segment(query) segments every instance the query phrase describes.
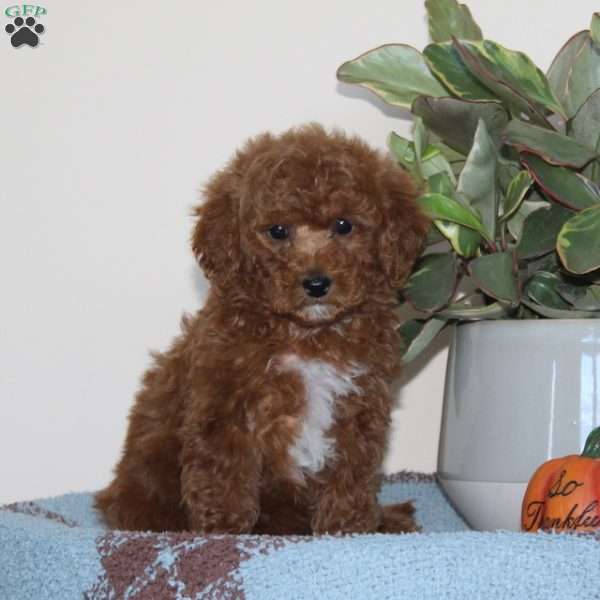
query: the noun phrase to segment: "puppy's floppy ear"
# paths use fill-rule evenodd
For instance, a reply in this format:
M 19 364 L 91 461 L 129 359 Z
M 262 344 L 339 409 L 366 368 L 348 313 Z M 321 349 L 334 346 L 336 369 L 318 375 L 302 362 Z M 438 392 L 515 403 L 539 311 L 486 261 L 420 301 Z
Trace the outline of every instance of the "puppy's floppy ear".
M 194 213 L 198 218 L 192 234 L 192 249 L 207 278 L 218 287 L 225 287 L 239 271 L 241 262 L 239 219 L 239 203 L 237 179 L 236 172 L 229 167 L 215 174 L 204 189 L 204 203 L 195 209 Z
M 415 260 L 423 249 L 430 222 L 420 211 L 416 203 L 417 192 L 411 177 L 398 166 L 390 160 L 386 159 L 382 163 L 378 178 L 380 200 L 383 214 L 382 230 L 379 239 L 379 252 L 380 264 L 392 288 L 401 288 L 409 274 Z
M 192 236 L 192 249 L 199 263 L 209 280 L 219 288 L 224 288 L 242 274 L 243 253 L 241 247 L 241 233 L 240 214 L 242 198 L 252 196 L 252 190 L 250 184 L 253 165 L 260 167 L 260 158 L 272 148 L 273 136 L 268 133 L 264 133 L 248 140 L 234 156 L 224 169 L 216 173 L 209 181 L 204 190 L 204 203 L 195 209 L 194 213 L 198 218 Z

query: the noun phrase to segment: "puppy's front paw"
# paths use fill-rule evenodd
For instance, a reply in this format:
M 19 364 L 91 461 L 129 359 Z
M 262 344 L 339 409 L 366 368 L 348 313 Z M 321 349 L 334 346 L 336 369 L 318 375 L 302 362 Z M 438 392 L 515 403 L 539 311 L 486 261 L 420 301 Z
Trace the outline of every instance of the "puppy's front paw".
M 377 531 L 381 523 L 381 512 L 380 508 L 377 504 L 365 506 L 361 509 L 354 508 L 350 509 L 346 506 L 342 505 L 336 506 L 335 504 L 330 506 L 326 509 L 322 507 L 313 518 L 312 525 L 314 535 L 344 533 L 342 534 L 357 533 L 372 533 Z
M 408 533 L 421 531 L 421 527 L 418 526 L 414 518 L 415 508 L 412 502 L 405 502 L 405 503 L 383 506 L 382 511 L 383 516 L 379 531 L 383 533 Z
M 187 512 L 190 514 L 188 518 L 190 529 L 195 532 L 207 534 L 244 534 L 251 533 L 258 519 L 258 511 L 254 510 L 235 512 L 226 512 L 213 507 L 192 510 Z

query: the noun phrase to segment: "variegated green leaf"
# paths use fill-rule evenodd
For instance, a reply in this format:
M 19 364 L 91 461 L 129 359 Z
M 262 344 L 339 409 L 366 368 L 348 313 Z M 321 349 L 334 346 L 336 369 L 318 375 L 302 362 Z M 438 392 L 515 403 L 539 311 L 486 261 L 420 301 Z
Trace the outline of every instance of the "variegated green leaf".
M 409 46 L 400 44 L 390 44 L 376 48 L 361 55 L 355 59 L 342 64 L 338 69 L 337 76 L 340 81 L 361 85 L 371 90 L 389 104 L 410 108 L 413 101 L 418 95 L 444 96 L 448 94 L 431 73 L 421 53 Z
M 573 117 L 589 96 L 600 88 L 600 47 L 593 40 L 589 31 L 583 31 L 571 38 L 561 50 L 552 64 L 548 73 L 549 80 L 557 96 L 564 106 L 567 118 Z
M 594 285 L 590 285 L 587 289 L 585 295 L 575 301 L 574 308 L 580 310 L 600 311 L 600 286 Z
M 480 289 L 487 295 L 499 300 L 515 304 L 519 302 L 519 293 L 517 279 L 515 273 L 515 266 L 513 252 L 499 252 L 482 256 L 472 261 L 469 266 L 472 278 Z
M 539 258 L 528 259 L 526 263 L 526 269 L 525 278 L 531 277 L 538 271 L 558 272 L 560 270 L 558 258 L 555 252 L 554 252 L 538 257 Z
M 505 143 L 516 148 L 522 152 L 528 152 L 539 156 L 548 163 L 576 168 L 581 168 L 597 157 L 596 151 L 581 144 L 573 139 L 566 136 L 513 118 L 504 131 L 503 136 Z
M 427 184 L 429 192 L 443 195 L 451 198 L 454 196 L 455 188 L 453 180 L 447 174 L 439 173 L 429 178 Z
M 571 37 L 560 50 L 554 59 L 548 71 L 547 76 L 548 81 L 555 95 L 559 100 L 565 109 L 566 115 L 569 118 L 573 116 L 585 98 L 579 98 L 581 95 L 578 90 L 573 97 L 572 90 L 573 68 L 585 46 L 588 45 L 590 39 L 588 30 L 577 33 Z
M 563 319 L 586 318 L 597 318 L 598 314 L 590 311 L 566 310 L 555 309 L 538 304 L 534 302 L 522 299 L 522 303 L 530 309 L 543 316 L 548 318 Z
M 422 329 L 424 324 L 426 321 L 423 319 L 411 319 L 403 322 L 397 329 L 401 336 L 404 350 L 408 348 L 412 342 L 419 334 Z
M 426 180 L 440 173 L 445 173 L 454 183 L 456 180 L 451 166 L 443 155 L 440 150 L 431 145 L 426 148 L 423 158 L 419 161 L 419 165 L 422 177 Z
M 454 253 L 432 253 L 421 257 L 415 266 L 412 273 L 403 290 L 403 295 L 416 310 L 423 312 L 434 312 L 447 305 L 456 287 L 457 271 L 457 262 Z
M 499 319 L 504 318 L 508 315 L 509 309 L 509 305 L 499 302 L 488 305 L 479 307 L 473 307 L 458 303 L 452 305 L 436 314 L 439 318 L 450 319 L 455 319 L 463 321 L 475 321 L 487 319 Z
M 523 201 L 533 182 L 533 179 L 529 173 L 525 170 L 519 172 L 512 180 L 508 187 L 504 200 L 502 220 L 504 221 L 510 218 L 518 209 Z
M 475 255 L 482 241 L 480 234 L 473 230 L 453 222 L 436 220 L 434 224 L 441 233 L 450 243 L 455 252 L 459 255 L 468 258 Z M 428 191 L 432 193 L 438 193 L 451 198 L 454 197 L 455 192 L 454 188 L 454 184 L 450 177 L 443 173 L 440 173 L 433 176 L 428 179 Z
M 436 193 L 429 193 L 420 197 L 417 201 L 424 214 L 435 220 L 451 221 L 472 229 L 480 233 L 486 239 L 490 239 L 485 228 L 476 214 L 464 205 L 453 199 Z
M 388 146 L 392 155 L 398 163 L 418 179 L 420 175 L 417 163 L 417 158 L 414 143 L 393 132 L 391 132 L 388 138 Z
M 451 164 L 464 162 L 466 156 L 456 151 L 445 144 L 441 142 L 434 142 L 432 145 L 439 149 L 445 157 Z
M 600 286 L 594 285 L 590 285 L 586 290 L 586 294 L 577 299 L 574 304 L 574 308 L 577 310 L 600 311 Z
M 482 35 L 481 30 L 474 20 L 467 6 L 459 3 L 455 0 L 425 0 L 425 4 L 428 16 L 429 30 L 431 39 L 436 42 L 450 41 L 453 36 L 460 39 L 478 40 L 482 40 Z
M 504 146 L 500 155 L 499 153 L 497 173 L 499 185 L 502 191 L 506 193 L 510 184 L 513 180 L 521 171 L 520 159 L 520 155 L 515 151 L 517 161 L 504 158 L 502 156 L 511 153 L 506 151 L 515 150 Z
M 510 50 L 490 40 L 485 40 L 478 42 L 461 41 L 458 45 L 466 49 L 478 62 L 480 69 L 472 71 L 482 84 L 496 92 L 505 93 L 500 88 L 496 89 L 497 85 L 508 87 L 534 106 L 541 106 L 560 115 L 564 115 L 564 110 L 560 102 L 554 94 L 550 85 L 542 71 L 522 52 Z M 466 65 L 471 67 L 470 62 Z
M 600 204 L 582 211 L 563 224 L 556 242 L 556 249 L 565 268 L 572 273 L 579 274 L 585 274 L 600 268 Z
M 449 97 L 436 98 L 424 96 L 419 96 L 413 103 L 411 111 L 416 115 L 422 118 L 426 126 L 442 140 L 445 144 L 466 156 L 472 147 L 478 123 L 480 119 L 484 121 L 487 129 L 495 145 L 499 148 L 501 133 L 509 121 L 509 115 L 499 102 L 468 101 Z
M 598 154 L 600 151 L 600 89 L 589 96 L 573 117 L 567 124 L 567 131 L 568 135 L 584 145 L 595 150 Z M 600 164 L 597 159 L 585 167 L 583 174 L 597 183 L 600 183 Z
M 531 300 L 543 306 L 555 309 L 567 310 L 571 307 L 559 294 L 558 289 L 561 283 L 561 279 L 555 274 L 548 272 L 540 271 L 530 278 L 525 287 L 525 292 Z
M 588 97 L 569 122 L 567 131 L 568 135 L 587 147 L 598 150 L 600 137 L 600 88 Z
M 600 46 L 600 13 L 593 13 L 592 19 L 590 27 L 590 31 L 591 37 L 594 43 L 598 46 Z
M 408 364 L 420 355 L 447 324 L 445 320 L 436 318 L 432 318 L 426 321 L 420 320 L 408 321 L 402 324 L 399 329 L 400 334 L 404 342 L 404 353 L 402 357 L 403 364 Z
M 392 132 L 388 139 L 388 145 L 393 155 L 398 162 L 407 168 L 408 168 L 416 163 L 416 153 L 413 142 L 393 132 Z
M 450 165 L 439 149 L 433 146 L 428 144 L 429 134 L 421 118 L 416 117 L 413 135 L 413 144 L 416 157 L 416 165 L 420 178 L 426 180 L 435 175 L 441 173 L 446 173 L 455 182 L 455 177 Z
M 475 78 L 484 86 L 492 91 L 495 96 L 503 102 L 515 118 L 520 118 L 524 116 L 527 120 L 542 126 L 552 128 L 545 114 L 545 109 L 525 95 L 522 89 L 515 88 L 513 82 L 509 83 L 498 74 L 499 69 L 487 59 L 477 44 L 481 46 L 482 42 L 478 43 L 461 41 L 454 39 L 452 43 L 464 64 Z
M 549 209 L 551 205 L 537 193 L 533 192 L 529 199 L 524 200 L 510 218 L 506 221 L 508 230 L 517 243 L 521 240 L 525 221 L 528 216 L 537 210 L 543 208 Z
M 416 155 L 418 161 L 422 160 L 425 149 L 428 144 L 428 134 L 423 123 L 423 120 L 419 118 L 414 119 L 413 141 Z
M 600 203 L 600 188 L 590 180 L 575 171 L 562 167 L 550 165 L 535 155 L 525 153 L 522 157 L 522 161 L 543 191 L 549 196 L 564 206 L 573 210 L 581 210 Z
M 462 257 L 469 258 L 475 255 L 481 244 L 482 239 L 479 233 L 473 230 L 453 222 L 436 220 L 434 223 L 443 236 L 449 241 L 454 251 Z
M 455 95 L 466 100 L 486 100 L 490 101 L 497 100 L 496 95 L 484 86 L 474 77 L 466 66 L 451 42 L 431 44 L 426 47 L 423 52 L 424 57 L 431 71 L 444 86 Z M 448 94 L 433 94 L 437 97 Z
M 487 232 L 488 239 L 494 239 L 498 209 L 497 204 L 496 181 L 497 155 L 494 144 L 487 131 L 484 121 L 480 118 L 472 147 L 458 182 L 457 192 L 465 197 L 477 211 Z
M 525 219 L 522 236 L 516 248 L 517 254 L 520 259 L 526 259 L 541 256 L 555 249 L 557 237 L 563 226 L 574 214 L 573 212 L 568 210 L 557 204 L 552 204 L 549 209 L 541 208 L 533 212 Z
M 556 290 L 561 296 L 565 300 L 577 310 L 592 311 L 600 311 L 600 285 L 581 283 L 576 283 L 561 281 Z
M 423 131 L 415 130 L 415 141 L 411 141 L 393 132 L 390 135 L 388 139 L 388 146 L 395 160 L 412 174 L 417 179 L 421 178 L 426 180 L 435 175 L 441 173 L 446 173 L 450 178 L 452 182 L 455 182 L 455 177 L 451 166 L 438 148 L 429 144 L 424 148 L 421 147 L 427 141 Z M 414 147 L 418 142 L 419 148 Z

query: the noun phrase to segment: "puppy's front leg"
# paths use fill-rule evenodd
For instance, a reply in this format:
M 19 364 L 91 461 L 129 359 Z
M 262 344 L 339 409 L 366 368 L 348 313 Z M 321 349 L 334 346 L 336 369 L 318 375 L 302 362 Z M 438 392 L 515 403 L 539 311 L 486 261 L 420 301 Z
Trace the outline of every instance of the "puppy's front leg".
M 380 526 L 382 521 L 382 512 L 376 497 L 380 481 L 380 467 L 382 462 L 387 428 L 387 418 L 381 414 L 373 414 L 368 409 L 355 416 L 339 421 L 334 428 L 336 443 L 336 452 L 334 461 L 322 475 L 323 481 L 312 522 L 312 529 L 315 534 L 335 533 L 376 532 Z
M 187 424 L 184 430 L 184 437 L 181 456 L 181 479 L 182 499 L 187 513 L 188 525 L 191 530 L 206 533 L 250 533 L 259 516 L 259 486 L 260 460 L 251 443 L 248 432 L 243 431 L 237 424 L 212 422 L 207 426 L 196 426 Z

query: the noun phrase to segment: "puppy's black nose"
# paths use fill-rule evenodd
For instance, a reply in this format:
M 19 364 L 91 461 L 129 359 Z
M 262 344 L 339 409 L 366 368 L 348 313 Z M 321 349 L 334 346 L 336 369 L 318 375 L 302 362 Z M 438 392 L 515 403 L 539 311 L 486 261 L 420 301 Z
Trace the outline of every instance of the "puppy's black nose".
M 303 280 L 303 286 L 307 295 L 318 298 L 326 295 L 331 285 L 331 279 L 327 277 L 323 276 L 316 276 L 318 277 L 307 278 Z

